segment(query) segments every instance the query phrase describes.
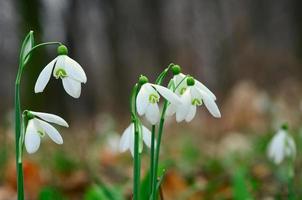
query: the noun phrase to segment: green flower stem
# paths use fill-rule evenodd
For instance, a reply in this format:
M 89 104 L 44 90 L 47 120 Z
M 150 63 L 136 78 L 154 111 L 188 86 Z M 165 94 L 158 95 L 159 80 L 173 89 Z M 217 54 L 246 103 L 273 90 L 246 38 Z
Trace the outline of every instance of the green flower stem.
M 157 196 L 156 186 L 157 182 L 158 165 L 159 157 L 160 147 L 163 130 L 165 118 L 165 114 L 167 109 L 168 103 L 168 102 L 169 101 L 165 100 L 161 116 L 159 126 L 158 138 L 156 147 L 155 152 L 156 152 L 155 155 L 154 169 L 154 173 L 152 183 L 152 191 L 151 198 L 152 200 L 156 200 Z
M 156 200 L 157 196 L 157 189 L 156 187 L 157 183 L 157 179 L 158 167 L 159 157 L 160 147 L 163 130 L 165 118 L 165 114 L 168 106 L 168 102 L 169 101 L 165 100 L 161 116 L 159 127 L 158 140 L 156 146 L 156 153 L 154 158 L 152 159 L 152 143 L 151 146 L 151 159 L 154 160 L 155 160 L 153 167 L 151 178 L 151 200 Z M 173 92 L 177 91 L 176 90 L 180 85 L 187 77 L 186 75 L 180 82 L 177 86 L 174 86 L 173 81 L 170 81 L 168 85 L 168 88 L 173 88 Z M 158 84 L 161 84 L 167 73 L 163 73 L 165 74 L 159 79 L 158 80 Z M 167 69 L 170 69 L 173 65 L 174 64 L 170 64 Z M 153 125 L 152 128 L 152 136 L 154 135 L 153 132 Z
M 139 145 L 139 131 L 138 122 L 139 121 L 135 120 L 135 135 L 134 152 L 134 183 L 133 188 L 134 186 L 133 193 L 133 200 L 139 200 L 139 196 L 140 178 L 140 166 L 141 164 L 140 160 Z
M 292 158 L 291 159 L 289 162 L 288 167 L 288 199 L 291 200 L 295 200 L 296 198 L 295 199 L 294 184 L 294 162 Z
M 24 58 L 25 61 L 26 59 L 32 52 L 40 47 L 46 46 L 49 45 L 62 45 L 62 43 L 60 42 L 45 42 L 47 43 L 42 43 L 35 46 L 28 52 Z
M 136 97 L 139 90 L 139 85 L 137 84 L 136 83 L 132 90 L 132 92 L 130 98 L 130 108 L 132 121 L 134 124 L 135 131 L 134 140 L 134 163 L 133 174 L 134 178 L 133 185 L 133 200 L 139 200 L 139 196 L 140 178 L 140 169 L 141 165 L 139 149 L 139 144 L 140 140 L 139 135 L 139 122 L 138 118 L 136 114 Z
M 23 173 L 22 156 L 23 140 L 21 137 L 21 131 L 25 129 L 26 128 L 22 126 L 21 113 L 20 91 L 20 85 L 22 73 L 24 68 L 24 64 L 23 61 L 31 54 L 33 50 L 43 46 L 49 45 L 60 44 L 62 44 L 58 42 L 51 42 L 47 43 L 42 43 L 35 46 L 30 50 L 24 58 L 20 57 L 18 70 L 16 79 L 15 84 L 15 96 L 14 100 L 15 112 L 15 139 L 16 161 L 17 183 L 17 188 L 18 200 L 24 200 L 24 178 Z
M 153 191 L 152 192 L 153 186 L 152 188 L 153 184 L 154 168 L 154 162 L 155 146 L 155 132 L 156 126 L 154 125 L 152 125 L 151 138 L 151 146 L 150 155 L 151 153 L 150 160 L 150 187 L 151 187 L 150 191 L 150 195 L 151 195 Z
M 14 99 L 15 105 L 15 134 L 16 154 L 16 162 L 17 182 L 17 188 L 18 200 L 24 200 L 24 189 L 23 172 L 22 159 L 20 163 L 19 161 L 19 157 L 23 156 L 21 155 L 19 155 L 20 150 L 18 149 L 23 148 L 19 146 L 19 142 L 21 129 L 21 115 L 20 96 L 20 81 L 22 72 L 22 68 L 19 67 L 15 85 L 15 101 Z

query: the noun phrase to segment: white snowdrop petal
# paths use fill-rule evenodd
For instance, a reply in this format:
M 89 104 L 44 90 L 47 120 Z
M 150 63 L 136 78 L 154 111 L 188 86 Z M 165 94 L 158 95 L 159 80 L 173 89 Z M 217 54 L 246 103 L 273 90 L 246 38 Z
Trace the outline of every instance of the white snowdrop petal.
M 36 94 L 37 93 L 43 92 L 43 91 L 48 83 L 50 79 L 52 72 L 54 66 L 57 59 L 55 58 L 48 64 L 44 68 L 39 75 L 39 76 L 35 84 L 34 90 Z
M 195 117 L 196 113 L 196 106 L 192 105 L 190 106 L 189 107 L 188 114 L 186 115 L 185 120 L 187 122 L 189 122 Z
M 48 122 L 57 124 L 65 127 L 69 127 L 68 123 L 62 118 L 56 115 L 48 113 L 38 112 L 31 111 L 29 112 L 36 116 Z
M 79 98 L 81 93 L 81 83 L 79 81 L 75 80 L 70 77 L 66 77 L 62 79 L 63 85 L 64 88 L 67 93 L 71 96 L 75 98 Z
M 292 156 L 295 157 L 296 155 L 296 146 L 294 141 L 292 137 L 290 136 L 288 136 L 288 145 L 291 151 L 290 155 L 288 156 Z
M 182 95 L 180 94 L 181 92 L 181 90 L 182 92 L 184 88 L 187 88 L 186 78 L 184 77 L 187 77 L 183 74 L 181 73 L 179 74 L 174 76 L 173 79 L 175 87 L 177 87 L 176 92 L 178 95 Z
M 182 85 L 186 85 L 186 80 L 183 79 L 187 76 L 182 73 L 178 73 L 180 74 L 175 75 L 173 78 L 175 85 L 175 87 Z
M 149 95 L 144 86 L 145 85 L 143 85 L 138 93 L 136 100 L 136 105 L 138 114 L 142 116 L 143 115 L 145 114 L 149 101 L 148 99 Z
M 153 94 L 157 94 L 155 95 L 159 96 L 156 90 L 153 88 L 151 83 L 146 83 L 141 87 L 145 87 L 143 88 L 148 92 L 146 93 Z
M 146 145 L 146 146 L 151 147 L 151 131 L 149 129 L 142 125 L 142 134 L 143 140 Z
M 30 154 L 34 153 L 38 150 L 40 145 L 41 139 L 38 133 L 36 132 L 27 132 L 25 136 L 25 145 L 26 151 Z
M 169 89 L 165 87 L 159 85 L 153 84 L 151 85 L 166 99 L 173 104 L 175 104 L 176 105 L 181 103 L 180 98 Z
M 172 104 L 169 104 L 168 106 L 165 114 L 167 114 L 165 115 L 169 117 L 172 116 L 174 114 L 175 114 L 177 106 Z
M 269 147 L 268 154 L 269 158 L 276 164 L 280 164 L 283 160 L 286 152 L 285 151 L 285 146 L 286 132 L 283 130 L 279 130 L 272 139 L 270 143 L 268 149 Z
M 183 121 L 187 115 L 188 114 L 191 103 L 191 101 L 190 88 L 188 88 L 185 93 L 181 96 L 181 99 L 180 97 L 182 103 L 181 104 L 177 106 L 176 111 L 176 121 L 179 122 Z
M 216 103 L 212 98 L 208 96 L 208 94 L 203 91 L 199 90 L 201 93 L 203 101 L 208 110 L 214 117 L 219 118 L 221 117 L 221 114 L 219 109 Z
M 58 57 L 57 55 L 55 67 L 53 71 L 53 76 L 56 77 L 56 71 L 59 69 L 64 69 L 66 71 L 64 67 L 65 65 L 65 55 L 59 55 Z
M 36 124 L 39 124 L 40 128 L 44 130 L 44 131 L 55 143 L 59 144 L 63 144 L 63 140 L 62 137 L 58 131 L 53 126 L 46 122 L 35 118 L 36 119 L 32 119 L 35 120 Z
M 66 71 L 67 75 L 71 77 L 76 80 L 81 81 L 79 82 L 85 83 L 87 82 L 87 78 L 85 73 L 83 69 L 80 65 L 80 64 L 66 55 L 65 58 L 64 68 Z
M 149 122 L 153 125 L 157 124 L 159 120 L 160 116 L 160 112 L 159 109 L 158 104 L 154 103 L 155 104 L 150 103 L 149 104 L 146 111 L 146 117 Z
M 203 98 L 201 90 L 200 91 L 197 87 L 193 86 L 189 86 L 191 95 L 191 99 L 202 99 Z
M 122 135 L 120 140 L 119 147 L 120 152 L 124 152 L 130 147 L 129 143 L 131 135 L 132 134 L 134 133 L 131 133 L 132 128 L 130 128 L 134 125 L 133 124 L 132 122 L 124 131 Z
M 134 147 L 135 133 L 135 126 L 133 122 L 133 126 L 132 124 L 130 131 L 131 135 L 128 137 L 129 141 L 129 149 L 132 156 L 133 158 L 134 156 Z
M 33 120 L 29 120 L 26 130 L 25 136 L 25 140 L 24 140 L 26 151 L 31 154 L 36 152 L 39 148 L 41 140 L 40 135 L 38 133 L 36 128 L 35 127 Z
M 214 100 L 216 100 L 216 97 L 213 92 L 212 92 L 203 84 L 199 81 L 197 80 L 195 80 L 195 85 L 201 90 L 207 93 L 209 97 L 213 99 Z

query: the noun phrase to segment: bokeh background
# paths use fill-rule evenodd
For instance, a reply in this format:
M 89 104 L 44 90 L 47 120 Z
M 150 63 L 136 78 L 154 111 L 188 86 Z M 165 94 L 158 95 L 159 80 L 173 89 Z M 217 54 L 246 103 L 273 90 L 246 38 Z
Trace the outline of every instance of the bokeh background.
M 299 152 L 302 136 L 302 22 L 301 1 L 297 0 L 264 1 L 260 0 L 167 0 L 163 1 L 121 0 L 0 0 L 0 114 L 0 199 L 6 200 L 15 199 L 13 112 L 14 84 L 18 62 L 20 43 L 29 30 L 34 30 L 36 43 L 51 41 L 61 41 L 69 47 L 70 56 L 79 62 L 87 73 L 88 81 L 83 87 L 81 98 L 74 100 L 64 92 L 60 81 L 52 79 L 43 94 L 34 94 L 33 90 L 36 79 L 41 70 L 56 54 L 56 48 L 50 46 L 35 52 L 22 78 L 22 104 L 23 109 L 55 113 L 67 119 L 72 128 L 60 130 L 64 139 L 64 146 L 59 146 L 45 139 L 39 152 L 33 155 L 24 154 L 27 199 L 113 199 L 105 196 L 108 188 L 116 193 L 117 199 L 130 199 L 131 194 L 132 160 L 129 153 L 120 154 L 117 150 L 119 136 L 128 125 L 130 119 L 128 101 L 131 89 L 140 74 L 148 76 L 151 81 L 171 62 L 179 64 L 185 74 L 191 74 L 209 87 L 218 97 L 217 101 L 222 113 L 222 119 L 213 119 L 204 107 L 200 108 L 197 116 L 191 124 L 183 123 L 177 124 L 174 119 L 169 119 L 164 138 L 161 159 L 163 168 L 168 169 L 163 188 L 165 199 L 265 199 L 284 198 L 287 194 L 286 184 L 283 167 L 277 168 L 268 161 L 265 154 L 267 142 L 273 134 L 284 122 L 288 122 L 291 134 L 295 137 L 298 144 L 297 169 L 302 166 Z M 296 169 L 295 187 L 298 196 L 301 186 L 302 174 Z M 149 165 L 146 154 L 143 163 L 144 169 Z

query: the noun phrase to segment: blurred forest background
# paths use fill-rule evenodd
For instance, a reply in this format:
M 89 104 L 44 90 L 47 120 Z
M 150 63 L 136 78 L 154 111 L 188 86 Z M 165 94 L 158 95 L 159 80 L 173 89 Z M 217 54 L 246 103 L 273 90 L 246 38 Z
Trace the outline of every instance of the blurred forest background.
M 301 127 L 302 107 L 302 1 L 296 0 L 227 0 L 144 0 L 0 0 L 0 114 L 1 127 L 0 132 L 1 160 L 5 161 L 1 168 L 0 185 L 6 188 L 10 180 L 12 186 L 14 178 L 8 177 L 12 152 L 13 136 L 11 124 L 13 107 L 14 87 L 20 44 L 27 32 L 33 29 L 36 42 L 61 41 L 69 48 L 70 56 L 79 62 L 87 73 L 88 81 L 83 87 L 80 99 L 75 101 L 65 93 L 59 81 L 51 80 L 43 94 L 34 94 L 34 84 L 41 70 L 56 54 L 55 47 L 48 47 L 35 52 L 33 58 L 28 65 L 22 80 L 22 92 L 23 108 L 39 111 L 55 113 L 69 120 L 72 128 L 62 135 L 67 144 L 60 148 L 50 142 L 38 155 L 28 157 L 29 166 L 39 167 L 44 154 L 54 155 L 53 161 L 59 174 L 72 169 L 76 175 L 73 181 L 78 178 L 86 185 L 93 182 L 88 178 L 86 166 L 81 165 L 87 154 L 96 156 L 90 160 L 106 169 L 102 171 L 95 170 L 95 174 L 107 174 L 106 182 L 116 184 L 121 181 L 118 170 L 123 169 L 122 164 L 117 171 L 109 172 L 114 163 L 127 163 L 129 167 L 128 184 L 131 183 L 131 157 L 128 161 L 112 158 L 111 153 L 103 154 L 103 147 L 94 139 L 106 137 L 111 134 L 117 137 L 129 123 L 128 100 L 131 88 L 140 74 L 145 74 L 152 81 L 171 62 L 181 65 L 185 74 L 191 74 L 203 82 L 217 95 L 222 114 L 222 120 L 212 119 L 206 109 L 199 110 L 198 118 L 191 124 L 180 124 L 176 131 L 169 125 L 167 132 L 181 132 L 174 142 L 193 142 L 195 137 L 206 143 L 202 148 L 197 141 L 195 149 L 187 151 L 185 144 L 181 145 L 189 157 L 187 166 L 180 165 L 177 173 L 181 171 L 180 180 L 185 179 L 177 188 L 185 187 L 193 182 L 192 177 L 196 175 L 202 184 L 210 180 L 204 176 L 204 169 L 215 169 L 209 173 L 224 179 L 214 170 L 229 168 L 228 164 L 222 167 L 214 161 L 213 166 L 203 166 L 205 157 L 198 155 L 206 149 L 215 155 L 225 151 L 216 147 L 232 146 L 247 147 L 251 140 L 247 133 L 258 133 L 265 143 L 270 135 L 285 121 L 289 122 L 291 128 L 298 133 Z M 49 176 L 37 175 L 38 182 L 61 188 L 60 182 Z M 70 152 L 72 158 L 62 158 L 62 153 L 52 153 L 47 148 Z M 211 199 L 211 192 L 219 190 L 225 193 L 225 182 L 223 186 L 205 193 L 209 195 L 204 197 Z M 201 164 L 193 169 L 191 165 L 197 154 Z M 116 144 L 116 139 L 109 139 L 109 149 Z M 255 192 L 256 197 L 263 197 L 266 191 Z M 258 156 L 263 154 L 264 146 L 260 144 Z M 82 194 L 85 187 L 81 185 L 76 190 Z M 265 167 L 261 166 L 259 174 L 266 174 Z M 204 190 L 200 190 L 196 199 L 205 194 Z M 182 139 L 184 132 L 192 139 Z M 63 193 L 72 189 L 63 187 Z M 228 193 L 219 197 L 229 198 Z M 60 176 L 61 184 L 66 180 Z M 171 189 L 171 193 L 179 189 Z M 169 152 L 169 147 L 163 151 Z

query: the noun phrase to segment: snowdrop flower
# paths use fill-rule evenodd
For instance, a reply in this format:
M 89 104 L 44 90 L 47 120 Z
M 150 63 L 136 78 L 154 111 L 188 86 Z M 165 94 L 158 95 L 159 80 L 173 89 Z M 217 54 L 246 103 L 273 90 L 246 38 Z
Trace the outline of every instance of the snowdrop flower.
M 267 156 L 276 164 L 280 164 L 286 157 L 291 158 L 295 158 L 296 152 L 296 146 L 294 141 L 292 137 L 288 134 L 287 130 L 287 126 L 283 126 L 280 130 L 278 130 L 274 137 L 272 139 L 268 146 Z
M 173 105 L 177 105 L 181 103 L 181 102 L 178 96 L 174 94 L 171 90 L 165 87 L 159 85 L 148 83 L 148 79 L 144 76 L 141 76 L 139 81 L 142 86 L 141 87 L 136 99 L 136 105 L 138 114 L 142 116 L 145 115 L 148 121 L 153 125 L 154 125 L 159 122 L 160 117 L 160 113 L 158 104 L 160 97 L 160 95 L 164 97 L 166 99 Z
M 29 120 L 26 128 L 25 135 L 25 146 L 28 153 L 35 153 L 38 149 L 40 145 L 41 139 L 43 137 L 47 134 L 55 143 L 59 144 L 63 144 L 63 140 L 60 134 L 50 123 L 53 123 L 61 126 L 68 127 L 68 125 L 66 121 L 60 117 L 56 115 L 47 113 L 37 112 L 31 111 L 27 111 L 25 112 Z
M 122 135 L 120 140 L 119 147 L 120 152 L 124 152 L 129 149 L 131 153 L 132 157 L 134 157 L 134 152 L 135 128 L 135 124 L 133 123 L 131 123 L 125 130 Z M 150 148 L 151 144 L 151 132 L 146 127 L 142 125 L 142 139 L 146 145 L 147 146 Z M 142 149 L 142 147 L 140 150 L 141 153 Z
M 46 86 L 49 81 L 52 73 L 56 79 L 61 79 L 65 90 L 69 95 L 75 98 L 79 98 L 81 91 L 81 83 L 86 83 L 87 79 L 86 75 L 84 71 L 80 65 L 74 60 L 67 56 L 68 50 L 66 46 L 60 45 L 57 50 L 59 55 L 46 66 L 41 72 L 36 82 L 34 90 L 36 94 L 37 93 L 43 92 Z
M 171 117 L 176 112 L 176 119 L 178 123 L 184 120 L 188 122 L 192 120 L 196 113 L 196 106 L 200 106 L 204 103 L 206 107 L 213 116 L 217 118 L 221 118 L 221 114 L 217 105 L 215 101 L 216 97 L 207 87 L 197 80 L 192 77 L 184 75 L 185 74 L 180 73 L 180 67 L 176 64 L 172 69 L 174 76 L 172 80 L 175 88 L 176 88 L 175 92 L 180 98 L 183 103 L 177 106 L 172 104 L 168 106 L 166 114 Z

